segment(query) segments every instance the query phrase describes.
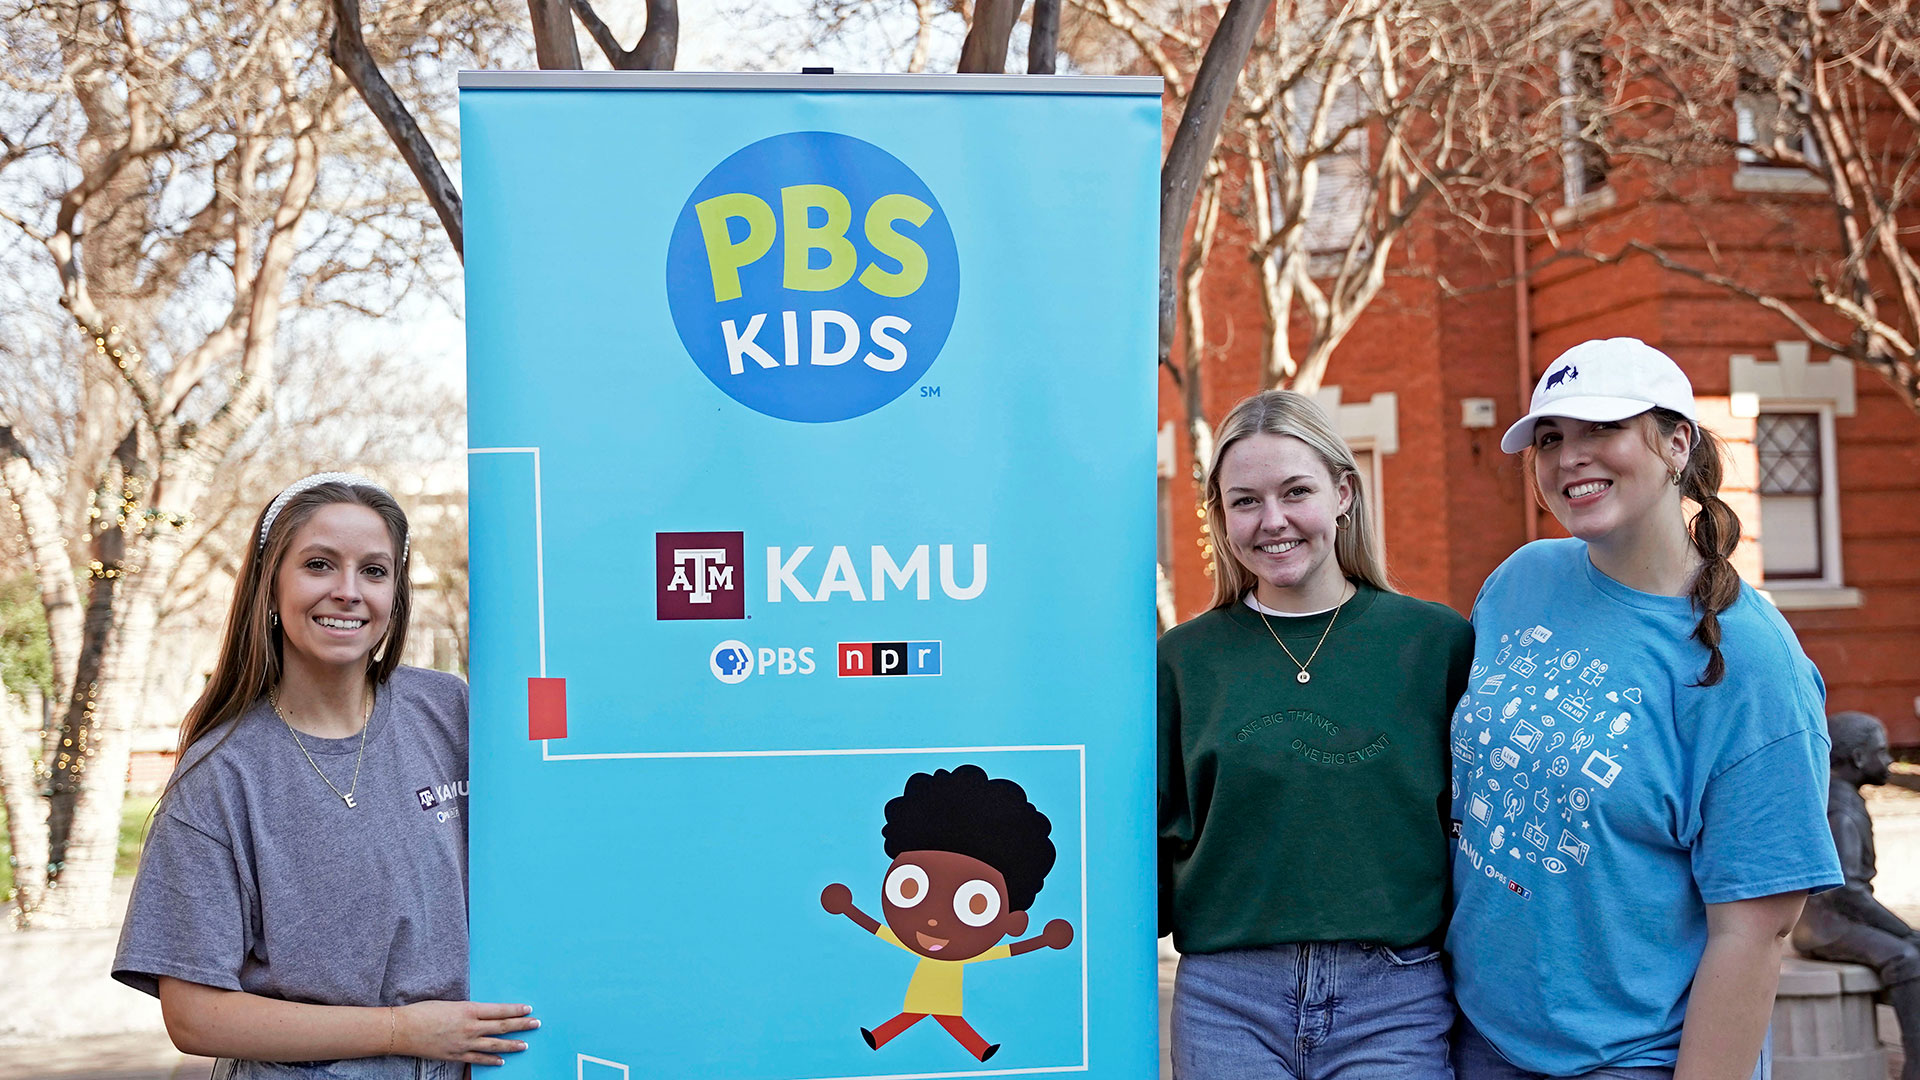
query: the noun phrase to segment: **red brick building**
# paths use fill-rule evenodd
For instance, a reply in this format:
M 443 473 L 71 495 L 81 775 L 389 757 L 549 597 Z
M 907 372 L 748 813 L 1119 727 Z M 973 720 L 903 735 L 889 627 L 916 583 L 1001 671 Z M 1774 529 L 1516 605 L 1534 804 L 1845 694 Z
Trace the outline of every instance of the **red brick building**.
M 1567 259 L 1515 278 L 1516 261 L 1544 259 L 1541 246 L 1495 259 L 1429 228 L 1403 243 L 1389 284 L 1334 355 L 1321 396 L 1371 477 L 1391 573 L 1406 592 L 1468 610 L 1485 575 L 1531 536 L 1562 535 L 1550 514 L 1535 508 L 1518 459 L 1499 452 L 1499 435 L 1525 410 L 1534 380 L 1561 351 L 1590 337 L 1637 336 L 1672 355 L 1690 375 L 1707 426 L 1726 439 L 1733 456 L 1724 495 L 1745 523 L 1735 565 L 1782 609 L 1827 682 L 1830 709 L 1862 709 L 1883 718 L 1895 746 L 1920 747 L 1920 421 L 1878 376 L 1812 350 L 1783 319 L 1745 300 L 1640 259 L 1605 265 Z M 1606 243 L 1634 237 L 1687 257 L 1712 240 L 1720 252 L 1805 291 L 1806 274 L 1793 262 L 1795 246 L 1832 244 L 1833 210 L 1803 176 L 1732 162 L 1689 201 L 1653 193 L 1621 175 L 1570 198 L 1561 223 Z M 1243 239 L 1221 235 L 1203 287 L 1207 312 L 1206 413 L 1215 424 L 1239 398 L 1260 388 L 1261 307 Z M 1181 620 L 1204 610 L 1211 596 L 1180 396 L 1162 377 L 1162 546 Z

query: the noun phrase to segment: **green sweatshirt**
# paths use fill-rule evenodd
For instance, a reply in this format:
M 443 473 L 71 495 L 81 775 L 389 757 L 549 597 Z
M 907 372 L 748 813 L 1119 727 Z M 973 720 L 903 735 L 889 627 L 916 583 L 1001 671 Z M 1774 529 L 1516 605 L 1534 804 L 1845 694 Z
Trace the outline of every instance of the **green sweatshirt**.
M 1474 641 L 1469 621 L 1445 606 L 1359 585 L 1310 665 L 1306 685 L 1257 612 L 1241 603 L 1208 612 L 1165 633 L 1158 648 L 1160 923 L 1182 952 L 1204 953 L 1289 942 L 1356 940 L 1399 946 L 1430 938 L 1443 926 L 1448 875 L 1449 718 L 1466 685 Z M 1296 657 L 1307 661 L 1332 615 L 1266 618 Z

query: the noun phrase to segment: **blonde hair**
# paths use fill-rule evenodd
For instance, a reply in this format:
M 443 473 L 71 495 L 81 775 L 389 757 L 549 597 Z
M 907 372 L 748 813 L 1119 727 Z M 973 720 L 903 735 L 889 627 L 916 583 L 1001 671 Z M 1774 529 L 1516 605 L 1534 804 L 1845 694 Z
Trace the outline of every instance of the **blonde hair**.
M 1252 395 L 1234 406 L 1220 425 L 1206 481 L 1206 518 L 1211 538 L 1214 592 L 1211 608 L 1221 608 L 1238 602 L 1257 580 L 1232 552 L 1227 537 L 1220 472 L 1226 454 L 1239 441 L 1257 433 L 1296 438 L 1318 455 L 1336 485 L 1346 477 L 1353 496 L 1346 512 L 1351 524 L 1337 532 L 1333 551 L 1342 574 L 1386 592 L 1396 592 L 1388 580 L 1375 529 L 1368 512 L 1364 482 L 1352 452 L 1334 429 L 1330 418 L 1310 397 L 1293 391 L 1273 390 Z

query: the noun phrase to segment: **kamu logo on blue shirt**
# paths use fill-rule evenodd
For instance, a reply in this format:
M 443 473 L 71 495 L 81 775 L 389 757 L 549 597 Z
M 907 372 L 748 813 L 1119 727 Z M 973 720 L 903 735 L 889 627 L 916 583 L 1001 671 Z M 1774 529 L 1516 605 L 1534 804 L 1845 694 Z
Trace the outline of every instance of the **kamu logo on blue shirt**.
M 905 164 L 871 143 L 838 133 L 807 131 L 772 136 L 740 149 L 711 170 L 687 199 L 670 238 L 667 262 L 667 297 L 677 331 L 688 353 L 705 376 L 732 399 L 767 416 L 823 424 L 858 417 L 889 403 L 918 382 L 941 351 L 954 322 L 959 290 L 958 256 L 951 226 L 930 189 Z

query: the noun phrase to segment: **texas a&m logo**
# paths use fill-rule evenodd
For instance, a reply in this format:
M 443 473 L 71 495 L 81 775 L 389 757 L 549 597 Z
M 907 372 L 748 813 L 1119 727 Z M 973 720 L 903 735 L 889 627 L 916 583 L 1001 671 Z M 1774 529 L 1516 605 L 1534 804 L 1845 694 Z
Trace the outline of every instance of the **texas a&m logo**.
M 659 620 L 744 619 L 744 538 L 742 532 L 663 532 L 657 534 L 656 553 L 657 581 L 657 616 Z

